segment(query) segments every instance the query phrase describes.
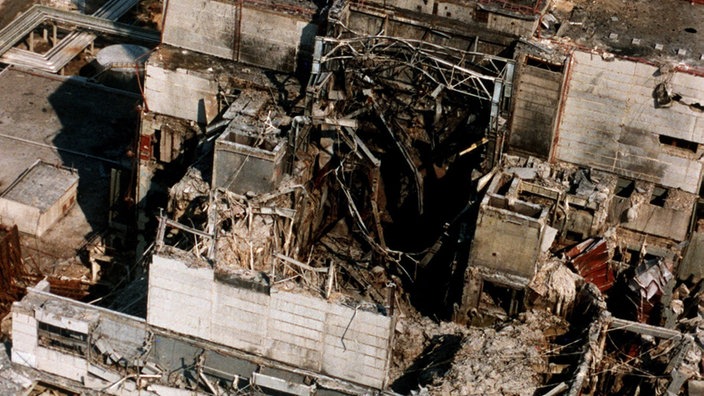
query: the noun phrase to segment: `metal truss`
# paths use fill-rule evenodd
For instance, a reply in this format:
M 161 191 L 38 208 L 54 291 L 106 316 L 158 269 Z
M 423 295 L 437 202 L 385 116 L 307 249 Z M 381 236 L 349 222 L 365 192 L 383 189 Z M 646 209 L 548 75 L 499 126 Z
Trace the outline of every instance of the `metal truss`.
M 423 78 L 437 87 L 488 101 L 496 100 L 496 88 L 512 81 L 513 67 L 512 60 L 477 52 L 464 51 L 423 41 L 386 36 L 367 36 L 341 39 L 328 37 L 319 38 L 314 57 L 314 70 L 332 71 L 335 67 L 334 62 L 338 62 L 346 70 L 353 70 L 362 73 L 370 79 L 394 77 L 408 71 L 416 78 Z

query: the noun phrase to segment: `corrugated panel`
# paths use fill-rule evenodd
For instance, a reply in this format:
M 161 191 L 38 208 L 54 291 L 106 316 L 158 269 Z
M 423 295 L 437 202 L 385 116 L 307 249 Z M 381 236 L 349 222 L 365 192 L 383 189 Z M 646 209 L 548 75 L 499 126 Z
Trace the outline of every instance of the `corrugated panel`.
M 609 264 L 611 257 L 606 241 L 602 239 L 597 240 L 590 238 L 574 247 L 567 252 L 566 256 L 570 259 L 570 263 L 581 276 L 588 282 L 595 284 L 600 291 L 604 292 L 610 289 L 613 285 L 615 281 L 615 275 Z

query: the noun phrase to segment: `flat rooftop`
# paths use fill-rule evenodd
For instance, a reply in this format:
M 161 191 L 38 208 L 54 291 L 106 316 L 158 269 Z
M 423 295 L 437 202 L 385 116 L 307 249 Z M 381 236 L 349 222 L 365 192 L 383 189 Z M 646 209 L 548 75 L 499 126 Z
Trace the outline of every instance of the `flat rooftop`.
M 584 47 L 603 49 L 619 55 L 645 59 L 657 63 L 681 63 L 695 67 L 704 67 L 704 4 L 692 4 L 688 1 L 680 0 L 638 1 L 606 0 L 558 0 L 554 9 L 562 25 L 559 34 Z
M 12 183 L 38 160 L 75 169 L 79 178 L 77 203 L 64 218 L 57 223 L 38 240 L 27 236 L 21 237 L 25 246 L 44 253 L 55 261 L 74 257 L 77 249 L 85 243 L 86 238 L 106 228 L 107 220 L 110 169 L 130 167 L 125 153 L 134 137 L 138 123 L 138 113 L 136 109 L 139 99 L 133 95 L 55 76 L 32 73 L 9 67 L 0 72 L 0 141 L 0 194 L 4 193 Z
M 37 208 L 42 212 L 50 207 L 68 190 L 78 181 L 78 175 L 69 169 L 52 165 L 44 162 L 37 162 L 10 187 L 2 193 L 2 197 L 13 201 Z

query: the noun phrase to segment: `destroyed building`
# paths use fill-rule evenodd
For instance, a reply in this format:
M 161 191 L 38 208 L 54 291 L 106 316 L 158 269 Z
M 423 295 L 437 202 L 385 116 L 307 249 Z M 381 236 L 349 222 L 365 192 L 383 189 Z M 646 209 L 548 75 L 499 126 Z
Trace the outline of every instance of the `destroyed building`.
M 33 394 L 297 394 L 700 394 L 703 388 L 701 208 L 704 104 L 704 4 L 674 0 L 658 2 L 507 0 L 449 1 L 145 1 L 43 2 L 27 9 L 0 31 L 0 84 L 8 94 L 0 111 L 0 197 L 0 301 L 4 310 L 3 331 L 11 340 L 10 357 L 0 359 L 0 393 Z

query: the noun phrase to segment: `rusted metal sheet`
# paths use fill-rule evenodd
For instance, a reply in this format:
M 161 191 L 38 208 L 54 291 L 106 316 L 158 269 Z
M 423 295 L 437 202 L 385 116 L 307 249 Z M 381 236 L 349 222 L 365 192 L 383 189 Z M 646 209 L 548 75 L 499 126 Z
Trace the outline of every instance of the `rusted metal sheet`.
M 569 262 L 578 273 L 587 281 L 595 284 L 600 291 L 604 292 L 610 289 L 613 285 L 615 281 L 615 275 L 613 270 L 610 265 L 611 256 L 605 239 L 601 239 L 589 238 L 570 249 L 566 254 Z
M 47 280 L 50 285 L 50 289 L 52 293 L 61 296 L 78 300 L 81 300 L 89 295 L 89 289 L 91 285 L 88 283 L 79 279 L 62 279 L 54 277 L 48 277 Z
M 17 226 L 7 228 L 0 226 L 0 234 L 2 237 L 0 240 L 0 303 L 10 303 L 18 298 L 21 294 L 21 288 L 17 286 L 17 280 L 22 278 L 24 274 L 21 257 L 21 247 L 19 241 L 19 232 Z
M 17 226 L 5 227 L 0 225 L 0 317 L 5 315 L 14 301 L 19 301 L 26 293 L 26 288 L 34 285 L 46 276 L 38 270 L 34 272 L 27 270 L 23 258 L 18 228 Z M 56 277 L 47 277 L 48 281 L 54 294 L 76 299 L 88 297 L 90 284 L 79 279 L 63 279 Z
M 153 154 L 152 149 L 152 139 L 151 135 L 141 135 L 140 137 L 139 152 L 139 156 L 140 160 L 146 161 L 151 160 Z

